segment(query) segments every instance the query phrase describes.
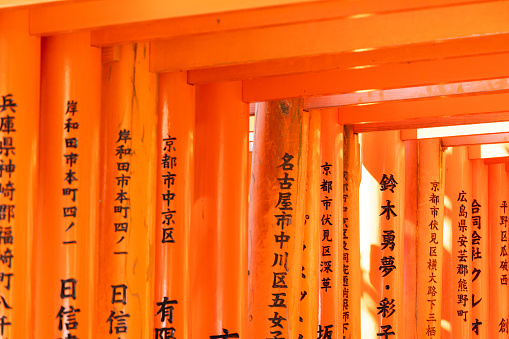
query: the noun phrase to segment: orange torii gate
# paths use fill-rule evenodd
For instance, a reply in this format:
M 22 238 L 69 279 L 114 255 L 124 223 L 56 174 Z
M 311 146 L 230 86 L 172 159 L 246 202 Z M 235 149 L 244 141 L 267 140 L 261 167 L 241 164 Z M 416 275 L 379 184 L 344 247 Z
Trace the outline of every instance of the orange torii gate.
M 422 0 L 412 1 L 267 0 L 225 1 L 190 0 L 184 5 L 176 1 L 0 0 L 0 338 L 247 338 L 251 339 L 414 338 L 509 338 L 508 290 L 509 273 L 508 214 L 509 72 L 505 66 L 509 53 L 509 1 Z M 249 114 L 257 122 L 250 139 Z

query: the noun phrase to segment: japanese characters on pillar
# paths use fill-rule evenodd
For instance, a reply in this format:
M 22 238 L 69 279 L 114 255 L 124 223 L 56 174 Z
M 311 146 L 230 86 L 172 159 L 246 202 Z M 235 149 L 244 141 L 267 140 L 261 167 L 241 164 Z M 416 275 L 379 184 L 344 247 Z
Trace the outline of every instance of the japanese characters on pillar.
M 295 99 L 269 102 L 266 111 L 257 112 L 254 145 L 250 203 L 249 224 L 250 244 L 248 280 L 248 338 L 298 338 L 300 333 L 299 309 L 302 295 L 301 285 L 302 275 L 308 273 L 302 271 L 302 252 L 305 215 L 305 198 L 308 141 L 309 113 L 302 110 L 302 99 Z M 273 148 L 274 142 L 282 147 Z
M 481 160 L 472 160 L 472 203 L 470 204 L 472 221 L 472 270 L 471 274 L 472 278 L 472 333 L 483 338 L 487 338 L 486 331 L 488 307 L 487 306 L 488 302 L 487 297 L 487 274 L 486 270 L 487 254 L 487 240 L 488 236 L 485 215 L 486 217 L 486 204 L 488 196 L 487 168 Z
M 102 65 L 102 83 L 103 98 L 102 103 L 103 120 L 101 124 L 101 206 L 100 213 L 101 225 L 98 237 L 98 258 L 99 264 L 96 303 L 98 305 L 95 320 L 94 336 L 104 338 L 127 339 L 140 337 L 147 338 L 153 336 L 155 316 L 157 312 L 157 306 L 154 300 L 154 258 L 156 221 L 155 216 L 156 195 L 157 161 L 157 76 L 148 70 L 148 45 L 141 43 L 120 46 L 120 60 Z M 158 302 L 164 302 L 162 297 Z
M 116 170 L 113 178 L 116 185 L 116 192 L 114 193 L 112 211 L 114 214 L 112 226 L 117 237 L 110 240 L 115 243 L 112 247 L 113 255 L 128 255 L 126 240 L 129 235 L 130 205 L 130 194 L 129 184 L 131 177 L 130 171 L 132 148 L 131 130 L 124 128 L 119 128 L 117 134 L 117 139 L 115 143 Z M 126 312 L 127 296 L 127 285 L 118 280 L 118 285 L 111 285 L 111 304 L 108 318 L 105 320 L 109 327 L 108 334 L 121 338 L 122 333 L 128 333 L 128 319 L 131 315 Z
M 350 296 L 349 289 L 351 288 L 349 280 L 350 276 L 350 247 L 347 245 L 350 239 L 349 234 L 349 226 L 348 209 L 350 204 L 349 201 L 349 180 L 350 174 L 347 170 L 343 170 L 343 216 L 342 220 L 343 228 L 343 277 L 342 281 L 343 291 L 342 295 L 343 305 L 343 337 L 346 338 L 345 333 L 350 330 L 349 326 L 350 310 L 349 304 L 350 300 Z
M 77 209 L 76 202 L 78 194 L 78 190 L 79 172 L 76 168 L 79 155 L 77 132 L 79 128 L 78 107 L 78 102 L 74 100 L 68 100 L 64 114 L 63 155 L 66 166 L 65 170 L 65 177 L 62 184 L 62 192 L 64 200 L 63 209 L 64 225 L 65 229 L 60 230 L 65 233 L 62 238 L 64 246 L 75 246 L 77 243 L 77 230 L 80 226 L 77 220 Z M 79 313 L 82 311 L 77 306 L 76 290 L 78 281 L 73 277 L 65 276 L 61 278 L 60 297 L 64 306 L 61 306 L 56 316 L 58 320 L 58 330 L 62 331 L 62 335 L 70 338 L 74 338 L 73 333 L 78 327 Z
M 427 260 L 427 270 L 428 276 L 427 285 L 428 303 L 426 308 L 429 312 L 429 316 L 427 317 L 428 325 L 426 331 L 426 335 L 430 338 L 435 338 L 440 329 L 440 319 L 436 317 L 436 309 L 440 307 L 437 296 L 439 289 L 439 282 L 437 279 L 437 273 L 439 269 L 438 261 L 442 259 L 439 257 L 437 248 L 440 244 L 438 234 L 442 226 L 437 219 L 441 208 L 440 201 L 443 196 L 440 192 L 441 188 L 441 183 L 437 180 L 429 181 L 429 209 L 430 213 L 429 220 L 429 231 L 427 239 L 429 244 L 429 254 Z
M 351 339 L 360 337 L 360 314 L 361 288 L 359 284 L 355 283 L 361 277 L 360 270 L 360 240 L 359 217 L 359 169 L 360 165 L 358 135 L 353 133 L 353 126 L 349 125 L 344 125 L 344 162 L 342 196 L 343 202 L 342 225 L 342 245 L 343 253 L 342 262 L 343 266 L 342 275 L 342 297 L 343 339 Z
M 396 274 L 399 263 L 398 256 L 395 250 L 397 242 L 402 240 L 396 238 L 396 229 L 398 226 L 396 219 L 399 213 L 395 212 L 400 208 L 395 206 L 399 201 L 398 182 L 392 173 L 383 173 L 379 184 L 382 195 L 381 213 L 378 215 L 381 219 L 381 247 L 382 255 L 380 262 L 379 270 L 382 278 L 382 288 L 381 299 L 378 303 L 377 310 L 377 315 L 381 316 L 380 330 L 376 337 L 381 337 L 386 339 L 396 335 L 396 326 L 394 321 L 398 315 L 397 302 L 397 294 L 394 290 L 397 284 Z
M 301 291 L 299 315 L 300 326 L 299 327 L 299 339 L 315 339 L 318 325 L 318 290 L 319 246 L 319 218 L 320 208 L 318 202 L 320 194 L 320 177 L 321 169 L 318 165 L 320 162 L 320 131 L 321 115 L 319 110 L 310 111 L 308 154 L 306 189 L 306 197 L 302 262 L 303 272 L 301 282 Z
M 507 200 L 501 200 L 499 208 L 499 227 L 500 239 L 499 237 L 500 245 L 500 252 L 499 250 L 500 261 L 498 266 L 499 282 L 502 289 L 506 291 L 505 295 L 501 295 L 507 297 L 508 273 L 508 247 L 507 228 L 508 218 L 507 213 L 508 205 Z M 507 312 L 505 312 L 500 319 L 499 326 L 499 332 L 504 333 L 509 333 L 509 320 Z
M 488 291 L 489 286 L 488 265 L 489 260 L 488 251 L 489 245 L 488 241 L 489 237 L 488 222 L 488 168 L 482 159 L 472 160 L 472 199 L 471 208 L 472 230 L 472 253 L 478 255 L 478 258 L 472 258 L 472 270 L 471 274 L 472 282 L 472 337 L 488 338 L 488 318 L 489 314 L 488 301 Z
M 8 207 L 2 207 L 6 218 L 0 221 L 0 304 L 0 338 L 28 338 L 32 332 L 32 284 L 32 260 L 34 217 L 38 202 L 38 161 L 39 137 L 41 45 L 41 38 L 30 34 L 29 18 L 31 14 L 26 6 L 18 9 L 0 11 L 0 48 L 2 56 L 0 63 L 0 172 L 0 205 L 4 206 L 13 205 L 14 216 L 8 221 Z
M 417 339 L 441 338 L 441 326 L 442 278 L 442 269 L 444 201 L 444 196 L 442 180 L 443 174 L 442 166 L 443 162 L 443 155 L 440 144 L 440 140 L 435 139 L 419 140 L 418 149 L 418 196 L 417 231 L 417 265 L 416 269 L 417 275 Z
M 332 177 L 332 165 L 326 161 L 321 166 L 322 172 L 320 188 L 321 188 L 321 214 L 320 219 L 322 227 L 321 228 L 321 239 L 320 272 L 322 273 L 320 276 L 320 285 L 321 291 L 327 293 L 331 287 L 333 282 L 332 269 L 332 264 L 334 260 L 334 256 L 332 254 L 333 228 L 334 226 L 332 217 L 333 211 L 333 199 L 331 193 L 332 193 L 334 181 Z M 334 325 L 323 325 L 324 329 L 331 331 L 333 326 Z
M 175 221 L 174 217 L 177 212 L 172 201 L 176 200 L 176 194 L 172 188 L 175 184 L 177 177 L 174 171 L 177 169 L 177 139 L 169 134 L 162 141 L 162 157 L 161 170 L 164 189 L 163 187 L 160 199 L 162 200 L 161 222 L 162 234 L 160 242 L 166 246 L 170 246 L 175 243 L 174 231 L 175 231 Z M 179 300 L 171 300 L 165 295 L 162 300 L 156 303 L 157 309 L 156 316 L 160 315 L 160 322 L 166 325 L 160 328 L 155 328 L 155 338 L 173 338 L 177 330 L 173 325 L 173 315 L 175 308 Z M 178 229 L 176 232 L 178 234 Z
M 8 310 L 12 310 L 15 306 L 8 296 L 16 291 L 12 290 L 11 280 L 15 279 L 13 271 L 13 266 L 14 250 L 13 252 L 14 238 L 13 233 L 15 213 L 15 204 L 13 203 L 14 193 L 16 189 L 15 181 L 13 174 L 16 169 L 16 165 L 13 161 L 16 147 L 16 137 L 15 114 L 17 110 L 17 104 L 15 101 L 14 94 L 10 94 L 3 95 L 0 104 L 0 213 L 0 263 L 1 268 L 0 273 L 0 280 L 2 284 L 0 296 L 3 313 L 0 319 L 0 335 L 4 336 L 4 331 L 12 324 L 8 316 Z
M 508 203 L 509 199 L 508 192 L 508 176 L 505 170 L 504 164 L 490 164 L 488 167 L 488 195 L 489 199 L 487 224 L 490 234 L 488 240 L 490 249 L 487 254 L 489 258 L 488 264 L 490 268 L 487 273 L 489 276 L 489 297 L 488 338 L 508 339 L 509 335 L 509 310 L 507 301 L 508 295 L 508 251 L 507 228 Z M 481 279 L 483 273 L 481 270 L 480 275 L 477 279 Z M 472 273 L 472 280 L 477 273 Z M 481 219 L 481 230 L 483 225 Z
M 342 324 L 342 280 L 342 270 L 340 262 L 342 255 L 340 224 L 340 217 L 342 209 L 342 185 L 343 159 L 342 153 L 343 147 L 343 126 L 338 123 L 338 109 L 321 109 L 321 152 L 320 199 L 320 212 L 319 216 L 320 226 L 319 238 L 320 242 L 319 261 L 320 259 L 319 286 L 320 314 L 318 328 L 318 338 L 326 338 L 333 339 L 340 338 L 342 332 L 341 328 Z
M 452 247 L 457 250 L 453 254 L 457 258 L 456 263 L 456 276 L 458 283 L 456 316 L 461 318 L 463 322 L 470 324 L 469 303 L 471 290 L 471 286 L 469 277 L 470 269 L 469 271 L 471 261 L 469 257 L 469 253 L 470 243 L 469 239 L 471 230 L 469 226 L 470 222 L 468 219 L 468 203 L 470 199 L 469 194 L 463 190 L 458 193 L 457 201 L 459 206 L 457 211 L 459 219 L 457 225 L 452 225 L 457 227 L 457 232 L 453 232 L 457 237 L 452 240 L 458 244 Z M 480 258 L 478 253 L 472 252 L 472 258 Z
M 175 168 L 176 171 L 177 163 L 176 148 L 177 138 L 173 137 L 169 134 L 163 140 L 164 145 L 163 150 L 162 166 L 164 170 L 162 176 L 163 182 L 165 186 L 165 190 L 161 195 L 163 203 L 163 210 L 161 213 L 163 217 L 162 225 L 162 236 L 161 243 L 166 244 L 176 243 L 173 234 L 175 230 L 174 227 L 175 223 L 174 216 L 178 211 L 174 210 L 173 211 L 171 202 L 175 199 L 175 193 L 172 192 L 172 188 L 175 184 L 175 180 L 178 180 L 175 173 L 172 173 Z
M 158 142 L 156 196 L 155 267 L 155 292 L 154 299 L 156 311 L 154 325 L 155 338 L 189 337 L 189 331 L 189 251 L 189 238 L 191 219 L 194 165 L 195 92 L 194 86 L 187 85 L 187 72 L 177 72 L 159 74 L 159 122 L 157 138 Z
M 470 338 L 472 334 L 471 311 L 472 290 L 471 285 L 471 268 L 472 258 L 476 254 L 472 252 L 471 243 L 471 216 L 470 212 L 472 184 L 471 168 L 466 145 L 456 147 L 448 147 L 443 151 L 446 155 L 445 178 L 445 198 L 449 207 L 445 209 L 444 234 L 444 248 L 451 252 L 451 256 L 443 259 L 443 285 L 442 314 L 444 319 L 450 322 L 450 331 L 445 331 L 441 334 L 445 338 Z
M 284 291 L 288 286 L 286 281 L 286 277 L 288 270 L 288 245 L 286 245 L 290 239 L 288 228 L 292 227 L 293 213 L 293 202 L 291 188 L 295 179 L 293 175 L 294 164 L 292 163 L 294 158 L 292 154 L 285 153 L 278 168 L 282 169 L 282 176 L 278 177 L 279 187 L 277 202 L 275 207 L 279 209 L 279 213 L 274 215 L 276 225 L 280 227 L 275 230 L 274 239 L 278 251 L 274 253 L 274 261 L 271 267 L 273 273 L 272 294 L 277 297 L 273 304 L 267 306 L 272 307 L 285 307 L 284 301 L 278 297 L 285 295 Z M 282 316 L 286 314 L 274 309 L 274 316 L 268 318 L 270 328 L 275 328 L 270 333 L 276 338 L 284 333 L 277 328 L 285 329 L 284 321 L 288 320 Z M 287 231 L 285 235 L 285 227 L 287 227 Z
M 68 100 L 66 110 L 64 114 L 64 137 L 63 146 L 65 150 L 63 155 L 66 166 L 65 178 L 63 182 L 62 192 L 65 202 L 63 209 L 63 215 L 67 220 L 68 227 L 64 230 L 65 234 L 63 244 L 66 245 L 77 244 L 76 234 L 76 230 L 79 226 L 76 219 L 77 213 L 76 199 L 78 194 L 78 186 L 77 188 L 78 174 L 76 168 L 79 155 L 77 132 L 79 128 L 78 107 L 78 102 L 73 100 Z

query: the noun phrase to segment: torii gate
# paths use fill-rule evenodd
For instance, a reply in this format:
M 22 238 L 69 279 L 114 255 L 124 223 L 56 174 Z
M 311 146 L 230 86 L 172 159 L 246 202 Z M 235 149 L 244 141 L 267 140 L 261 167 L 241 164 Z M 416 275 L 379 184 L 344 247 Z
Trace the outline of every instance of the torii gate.
M 0 0 L 0 338 L 423 338 L 509 338 L 507 223 L 508 101 L 509 1 L 426 0 L 408 1 L 273 0 L 164 2 L 159 0 L 136 1 Z

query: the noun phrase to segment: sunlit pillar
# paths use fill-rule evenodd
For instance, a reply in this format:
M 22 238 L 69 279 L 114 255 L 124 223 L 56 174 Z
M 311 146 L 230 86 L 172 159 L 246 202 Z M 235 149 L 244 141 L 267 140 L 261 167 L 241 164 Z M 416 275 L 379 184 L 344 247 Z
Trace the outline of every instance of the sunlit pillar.
M 342 241 L 341 245 L 343 250 L 342 263 L 342 291 L 341 295 L 342 301 L 343 335 L 345 339 L 361 338 L 361 314 L 360 310 L 361 300 L 361 284 L 359 283 L 362 279 L 360 265 L 360 240 L 359 217 L 359 193 L 360 171 L 360 148 L 358 140 L 358 135 L 353 133 L 353 129 L 351 125 L 346 125 L 344 128 L 344 160 L 342 193 L 343 205 L 342 217 L 340 218 Z
M 493 164 L 488 166 L 488 206 L 489 252 L 489 304 L 488 337 L 496 339 L 509 338 L 509 326 L 508 321 L 509 317 L 508 298 L 508 282 L 509 274 L 508 270 L 509 254 L 509 249 L 507 233 L 508 218 L 509 212 L 508 204 L 509 200 L 508 187 L 509 184 L 504 164 Z
M 471 212 L 472 196 L 472 184 L 471 167 L 468 157 L 468 151 L 467 146 L 461 147 L 449 147 L 445 153 L 445 199 L 446 203 L 445 216 L 445 224 L 450 225 L 444 230 L 443 303 L 442 318 L 450 322 L 451 326 L 451 332 L 444 330 L 442 334 L 443 338 L 470 338 L 472 333 L 472 306 L 472 300 L 471 263 L 476 254 L 471 252 L 472 240 Z
M 416 315 L 417 339 L 441 338 L 442 273 L 444 200 L 443 169 L 442 170 L 443 158 L 439 139 L 426 139 L 418 141 L 418 184 L 417 188 L 418 194 L 417 227 L 417 255 L 416 259 L 417 265 L 416 269 L 417 273 L 417 308 Z
M 320 221 L 320 230 L 319 234 L 320 246 L 319 257 L 320 263 L 319 286 L 320 310 L 318 336 L 329 336 L 334 339 L 342 336 L 342 257 L 342 225 L 341 221 L 343 180 L 343 126 L 338 124 L 338 108 L 330 108 L 321 110 L 321 146 L 320 165 L 321 169 L 320 176 L 320 212 L 318 217 Z
M 369 232 L 373 233 L 373 242 L 371 243 L 370 278 L 373 288 L 374 307 L 372 313 L 376 320 L 376 326 L 374 336 L 378 337 L 387 335 L 391 338 L 403 337 L 401 320 L 404 315 L 402 303 L 403 281 L 403 259 L 404 239 L 403 235 L 404 205 L 405 160 L 404 159 L 405 143 L 400 140 L 400 135 L 398 131 L 379 132 L 367 133 L 362 137 L 362 163 L 369 175 L 366 180 L 371 181 L 370 196 L 377 201 L 370 209 L 361 210 L 361 214 L 369 213 L 375 217 L 371 224 L 365 223 L 361 224 L 361 233 L 365 234 Z
M 194 211 L 191 232 L 191 304 L 191 337 L 196 338 L 207 338 L 216 335 L 237 333 L 242 339 L 245 335 L 247 292 L 247 214 L 248 204 L 247 197 L 249 114 L 248 105 L 242 102 L 242 84 L 238 82 L 199 85 L 196 90 L 195 170 L 194 197 Z
M 98 292 L 97 293 L 98 309 L 95 315 L 96 321 L 95 338 L 149 338 L 153 336 L 154 316 L 157 312 L 154 301 L 154 234 L 157 226 L 155 217 L 156 199 L 157 150 L 160 143 L 156 144 L 157 136 L 157 99 L 158 89 L 157 76 L 149 72 L 148 66 L 149 46 L 143 43 L 123 45 L 120 49 L 120 61 L 103 65 L 102 82 L 103 95 L 102 100 L 103 121 L 101 125 L 101 207 L 100 212 Z M 167 180 L 173 182 L 174 177 L 168 175 Z
M 319 252 L 319 244 L 320 240 L 319 235 L 320 220 L 319 215 L 320 209 L 319 205 L 320 193 L 320 175 L 321 171 L 320 162 L 320 140 L 321 114 L 320 110 L 310 111 L 307 170 L 306 193 L 302 266 L 300 309 L 299 313 L 301 318 L 299 334 L 302 335 L 302 339 L 314 339 L 317 337 L 318 319 L 318 298 Z
M 40 59 L 40 38 L 29 35 L 29 10 L 17 10 L 0 12 L 0 164 L 2 171 L 0 178 L 0 205 L 4 211 L 11 209 L 13 215 L 6 213 L 0 215 L 0 254 L 6 259 L 0 266 L 0 274 L 3 281 L 0 285 L 0 318 L 4 324 L 2 338 L 29 338 L 31 333 L 32 307 L 32 242 L 38 197 L 37 180 L 39 137 Z
M 100 49 L 90 46 L 90 33 L 74 33 L 45 38 L 42 42 L 41 121 L 39 188 L 40 195 L 38 221 L 34 234 L 34 315 L 33 332 L 35 337 L 42 338 L 69 337 L 94 338 L 93 323 L 95 315 L 96 261 L 96 244 L 98 213 L 99 150 L 101 53 Z
M 158 145 L 156 207 L 155 252 L 155 287 L 154 306 L 157 311 L 155 315 L 155 338 L 172 336 L 185 338 L 189 337 L 189 300 L 190 288 L 189 263 L 190 231 L 194 189 L 194 139 L 195 117 L 195 87 L 187 84 L 187 72 L 159 74 L 159 124 L 157 140 Z M 169 176 L 173 176 L 174 180 L 168 180 Z M 171 314 L 165 311 L 171 309 Z
M 472 264 L 471 268 L 472 290 L 472 314 L 471 318 L 472 326 L 472 338 L 488 339 L 489 307 L 489 276 L 488 272 L 489 258 L 489 250 L 488 209 L 488 167 L 483 162 L 483 160 L 477 159 L 472 161 L 472 199 L 469 205 L 469 212 L 471 212 L 472 228 Z
M 256 119 L 249 215 L 249 259 L 248 312 L 248 338 L 299 338 L 299 306 L 301 295 L 302 253 L 305 213 L 305 199 L 307 159 L 307 143 L 309 116 L 307 112 L 303 111 L 301 99 L 270 101 L 265 109 L 257 113 Z

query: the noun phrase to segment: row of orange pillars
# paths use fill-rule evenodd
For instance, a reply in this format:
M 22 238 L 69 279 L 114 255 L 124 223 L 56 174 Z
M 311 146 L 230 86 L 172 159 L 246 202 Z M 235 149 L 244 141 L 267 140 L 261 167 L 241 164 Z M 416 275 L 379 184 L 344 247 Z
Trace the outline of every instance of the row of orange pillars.
M 105 62 L 99 49 L 90 46 L 88 33 L 65 34 L 41 39 L 23 32 L 25 18 L 11 14 L 0 18 L 0 338 L 137 338 L 275 338 L 295 339 L 304 338 L 509 338 L 507 225 L 508 219 L 508 177 L 504 166 L 468 160 L 466 148 L 442 148 L 438 139 L 401 142 L 398 131 L 353 134 L 351 126 L 338 125 L 338 108 L 305 112 L 300 99 L 275 101 L 257 105 L 253 151 L 249 154 L 249 111 L 241 96 L 240 82 L 189 86 L 184 73 L 150 74 L 147 44 L 122 45 L 118 61 Z

